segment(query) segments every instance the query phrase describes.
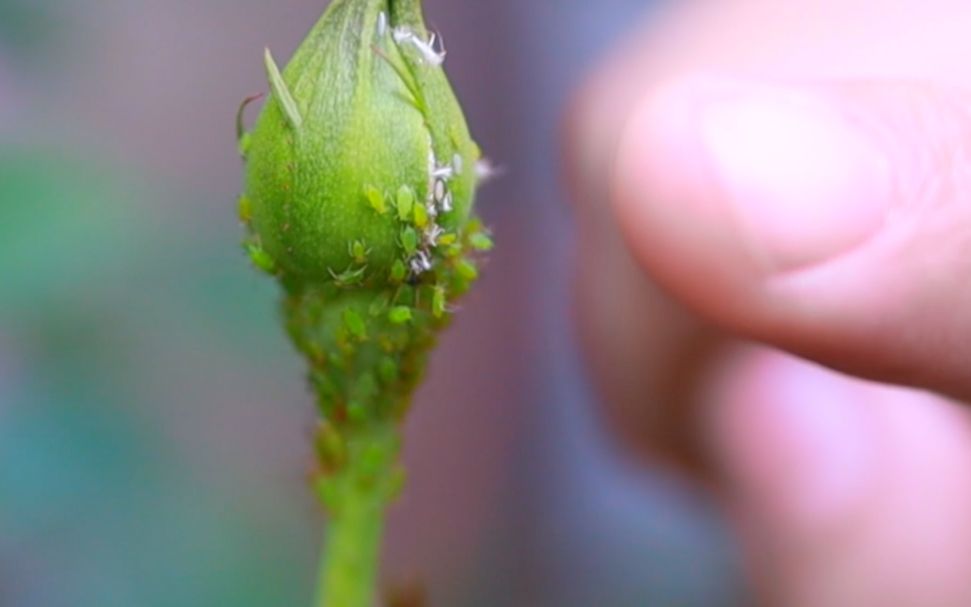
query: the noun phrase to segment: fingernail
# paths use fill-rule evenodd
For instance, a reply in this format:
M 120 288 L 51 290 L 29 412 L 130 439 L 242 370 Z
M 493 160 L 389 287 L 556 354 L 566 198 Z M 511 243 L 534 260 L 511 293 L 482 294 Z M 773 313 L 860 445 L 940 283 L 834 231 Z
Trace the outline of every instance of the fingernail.
M 715 179 L 726 194 L 740 235 L 752 256 L 769 271 L 788 270 L 821 262 L 854 248 L 878 230 L 884 221 L 891 191 L 889 161 L 872 136 L 830 102 L 810 93 L 778 88 L 746 86 L 706 103 L 701 111 L 702 140 L 712 162 Z

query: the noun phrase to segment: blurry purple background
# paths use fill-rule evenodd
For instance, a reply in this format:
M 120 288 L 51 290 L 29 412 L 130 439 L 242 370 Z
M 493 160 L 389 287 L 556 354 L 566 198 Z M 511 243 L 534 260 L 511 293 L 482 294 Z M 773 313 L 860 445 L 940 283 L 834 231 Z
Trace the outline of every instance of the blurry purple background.
M 323 521 L 305 483 L 314 405 L 302 381 L 303 370 L 276 323 L 275 287 L 245 264 L 234 209 L 242 173 L 231 124 L 240 99 L 265 88 L 260 54 L 265 44 L 286 58 L 323 10 L 324 0 L 61 0 L 0 0 L 0 607 L 120 606 L 309 605 Z M 507 173 L 481 193 L 479 207 L 499 242 L 485 273 L 435 357 L 407 431 L 409 487 L 392 514 L 385 570 L 389 585 L 422 579 L 435 606 L 714 606 L 740 604 L 742 593 L 731 545 L 711 505 L 673 480 L 626 459 L 600 425 L 570 320 L 571 225 L 558 175 L 557 125 L 571 90 L 625 26 L 647 15 L 650 3 L 620 0 L 426 0 L 428 19 L 448 40 L 450 74 L 480 145 Z

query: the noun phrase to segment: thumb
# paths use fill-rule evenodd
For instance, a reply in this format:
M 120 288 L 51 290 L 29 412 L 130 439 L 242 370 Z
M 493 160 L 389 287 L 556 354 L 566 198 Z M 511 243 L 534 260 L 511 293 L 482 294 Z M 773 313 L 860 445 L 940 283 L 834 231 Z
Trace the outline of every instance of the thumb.
M 757 84 L 698 78 L 675 83 L 651 93 L 637 105 L 622 133 L 611 189 L 619 222 L 639 263 L 696 312 L 734 331 L 858 375 L 932 388 L 968 399 L 971 392 L 971 248 L 971 98 L 962 92 L 906 83 L 850 83 L 802 86 Z

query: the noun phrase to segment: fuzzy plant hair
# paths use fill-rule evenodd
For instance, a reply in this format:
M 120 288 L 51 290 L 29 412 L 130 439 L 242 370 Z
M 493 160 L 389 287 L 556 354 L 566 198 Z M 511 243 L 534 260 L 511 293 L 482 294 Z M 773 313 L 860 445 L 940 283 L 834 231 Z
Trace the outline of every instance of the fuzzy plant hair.
M 239 112 L 239 147 L 246 164 L 244 193 L 239 200 L 239 215 L 247 230 L 245 247 L 254 266 L 275 277 L 282 287 L 284 324 L 293 344 L 306 361 L 320 416 L 315 440 L 318 463 L 314 487 L 330 517 L 316 607 L 371 607 L 375 600 L 375 584 L 385 508 L 402 489 L 404 476 L 399 460 L 402 423 L 439 331 L 449 323 L 455 302 L 478 277 L 477 258 L 493 244 L 472 210 L 476 187 L 488 173 L 442 67 L 446 54 L 440 38 L 426 30 L 419 0 L 334 0 L 282 71 L 267 49 L 265 61 L 270 93 L 251 131 L 246 131 L 241 117 L 249 98 Z

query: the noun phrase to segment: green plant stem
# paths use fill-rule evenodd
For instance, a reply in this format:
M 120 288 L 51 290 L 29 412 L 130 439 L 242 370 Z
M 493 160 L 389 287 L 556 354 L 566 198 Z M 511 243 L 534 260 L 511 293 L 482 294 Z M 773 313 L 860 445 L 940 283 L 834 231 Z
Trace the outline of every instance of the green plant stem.
M 381 539 L 383 534 L 385 510 L 393 491 L 397 443 L 392 432 L 367 432 L 351 443 L 345 468 L 335 476 L 324 481 L 322 497 L 330 512 L 330 516 L 319 573 L 315 607 L 373 607 L 380 560 Z
M 384 506 L 373 502 L 360 495 L 357 504 L 349 501 L 344 515 L 332 519 L 328 530 L 325 553 L 322 559 L 315 607 L 372 607 L 384 515 Z

